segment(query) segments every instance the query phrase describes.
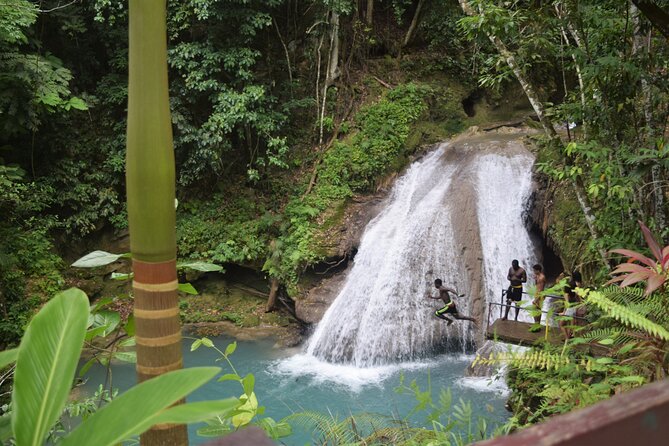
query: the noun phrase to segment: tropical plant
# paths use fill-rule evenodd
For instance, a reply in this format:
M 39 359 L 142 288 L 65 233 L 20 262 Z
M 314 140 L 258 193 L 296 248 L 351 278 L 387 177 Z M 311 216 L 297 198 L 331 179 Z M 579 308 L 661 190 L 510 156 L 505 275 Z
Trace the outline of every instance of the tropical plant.
M 229 358 L 235 351 L 237 347 L 236 341 L 226 345 L 225 351 L 221 351 L 209 338 L 203 337 L 194 341 L 191 345 L 191 351 L 195 351 L 202 346 L 213 349 L 218 352 L 233 372 L 225 374 L 218 379 L 219 382 L 233 381 L 239 383 L 243 393 L 237 398 L 238 404 L 229 410 L 220 412 L 206 422 L 208 426 L 198 429 L 198 435 L 206 437 L 218 437 L 227 435 L 244 426 L 253 425 L 261 427 L 273 440 L 290 435 L 292 431 L 290 425 L 284 420 L 278 423 L 270 417 L 259 418 L 264 412 L 264 407 L 260 406 L 254 390 L 255 384 L 255 378 L 253 374 L 249 373 L 242 377 L 237 371 Z
M 614 249 L 609 252 L 623 255 L 628 257 L 628 262 L 618 265 L 612 273 L 618 275 L 607 283 L 607 284 L 620 282 L 620 286 L 624 287 L 635 284 L 642 281 L 646 281 L 645 295 L 649 295 L 655 291 L 664 287 L 666 282 L 669 277 L 669 245 L 662 248 L 653 235 L 648 227 L 642 222 L 638 221 L 645 240 L 653 258 L 648 257 L 641 253 L 627 249 Z
M 0 440 L 6 441 L 12 437 L 17 446 L 31 445 L 38 446 L 43 444 L 47 435 L 62 414 L 67 402 L 81 350 L 86 334 L 89 312 L 88 298 L 82 291 L 74 288 L 58 294 L 42 308 L 29 324 L 18 348 L 0 353 L 0 369 L 16 361 L 16 366 L 10 411 L 0 418 Z M 61 444 L 66 446 L 91 443 L 111 446 L 142 433 L 155 424 L 198 422 L 237 405 L 237 399 L 200 402 L 171 407 L 176 402 L 214 377 L 221 369 L 216 367 L 203 367 L 175 371 L 147 381 L 131 389 L 102 408 L 61 439 Z

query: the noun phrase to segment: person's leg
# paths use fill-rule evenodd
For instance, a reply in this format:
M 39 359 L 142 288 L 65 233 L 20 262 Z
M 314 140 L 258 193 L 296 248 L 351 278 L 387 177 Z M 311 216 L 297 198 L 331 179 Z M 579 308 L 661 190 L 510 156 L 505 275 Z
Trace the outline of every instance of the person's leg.
M 514 302 L 515 306 L 515 319 L 513 320 L 517 321 L 520 309 L 520 302 L 518 301 L 516 301 Z
M 449 327 L 453 322 L 454 321 L 445 316 L 446 310 L 449 308 L 445 307 L 441 309 L 435 311 L 435 316 L 446 321 Z
M 502 319 L 502 320 L 506 320 L 508 319 L 508 315 L 512 304 L 512 300 L 508 299 L 507 298 L 505 309 L 505 313 L 503 318 Z
M 534 316 L 535 325 L 536 324 L 540 324 L 541 320 L 541 318 L 542 312 L 541 314 L 542 306 L 542 302 L 539 300 L 535 300 L 534 299 L 533 304 L 535 308 L 534 311 L 536 312 Z
M 477 324 L 477 320 L 475 318 L 464 315 L 462 315 L 458 313 L 451 315 L 455 318 L 461 320 L 467 320 Z

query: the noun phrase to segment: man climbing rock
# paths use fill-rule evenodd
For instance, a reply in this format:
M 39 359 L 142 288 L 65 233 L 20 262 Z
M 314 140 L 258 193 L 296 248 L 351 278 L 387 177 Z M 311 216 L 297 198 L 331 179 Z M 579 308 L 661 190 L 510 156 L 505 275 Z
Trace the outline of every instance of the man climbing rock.
M 448 314 L 450 315 L 455 319 L 464 320 L 468 320 L 476 324 L 478 323 L 475 318 L 459 314 L 455 303 L 449 294 L 458 295 L 454 289 L 443 286 L 441 279 L 435 279 L 434 284 L 439 293 L 436 297 L 428 293 L 425 297 L 436 300 L 441 299 L 444 303 L 445 306 L 435 311 L 435 316 L 441 319 L 446 320 L 449 327 L 454 321 L 444 315 Z M 463 293 L 457 297 L 464 297 Z

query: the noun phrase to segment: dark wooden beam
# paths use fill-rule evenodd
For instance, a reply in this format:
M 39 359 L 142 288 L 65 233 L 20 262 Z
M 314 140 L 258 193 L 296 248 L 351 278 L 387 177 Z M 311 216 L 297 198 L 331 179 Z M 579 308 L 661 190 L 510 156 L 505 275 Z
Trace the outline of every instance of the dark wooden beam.
M 669 13 L 665 11 L 653 1 L 649 0 L 632 0 L 632 2 L 650 22 L 655 28 L 665 36 L 665 38 L 669 39 Z
M 635 390 L 614 396 L 610 399 L 583 409 L 552 418 L 548 421 L 522 430 L 514 434 L 474 444 L 478 446 L 628 446 L 632 445 L 657 446 L 669 444 L 669 379 L 647 385 Z

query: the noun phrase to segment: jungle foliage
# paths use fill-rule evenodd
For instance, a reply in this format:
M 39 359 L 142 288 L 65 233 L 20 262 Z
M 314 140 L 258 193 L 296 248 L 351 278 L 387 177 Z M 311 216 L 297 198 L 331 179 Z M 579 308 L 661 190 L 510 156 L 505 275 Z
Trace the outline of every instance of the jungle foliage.
M 641 290 L 608 288 L 586 294 L 592 326 L 558 351 L 547 346 L 515 364 L 519 415 L 527 402 L 522 395 L 534 395 L 533 412 L 516 419 L 518 426 L 592 402 L 666 375 L 666 290 L 656 275 L 666 275 L 665 253 L 647 249 L 635 223 L 642 220 L 659 240 L 667 238 L 669 150 L 665 141 L 669 114 L 669 48 L 661 20 L 648 14 L 647 4 L 669 11 L 668 1 L 568 0 L 525 2 L 422 0 L 310 0 L 196 0 L 168 2 L 168 57 L 178 189 L 177 239 L 180 258 L 249 265 L 278 280 L 297 298 L 304 270 L 330 255 L 322 238 L 339 223 L 347 204 L 359 194 L 375 192 L 384 176 L 402 169 L 421 144 L 444 138 L 466 126 L 462 100 L 479 97 L 493 104 L 518 80 L 543 112 L 545 136 L 539 139 L 539 168 L 551 205 L 544 214 L 546 234 L 569 270 L 579 268 L 599 284 L 625 253 L 620 248 L 638 251 L 636 258 L 660 259 L 661 269 L 645 275 L 647 296 Z M 66 284 L 61 255 L 109 230 L 122 232 L 127 226 L 124 179 L 128 52 L 126 4 L 117 0 L 74 2 L 7 0 L 0 4 L 0 308 L 0 345 L 16 345 L 33 312 Z M 584 339 L 612 348 L 610 359 L 588 357 L 573 347 Z M 620 273 L 640 268 L 618 267 Z

